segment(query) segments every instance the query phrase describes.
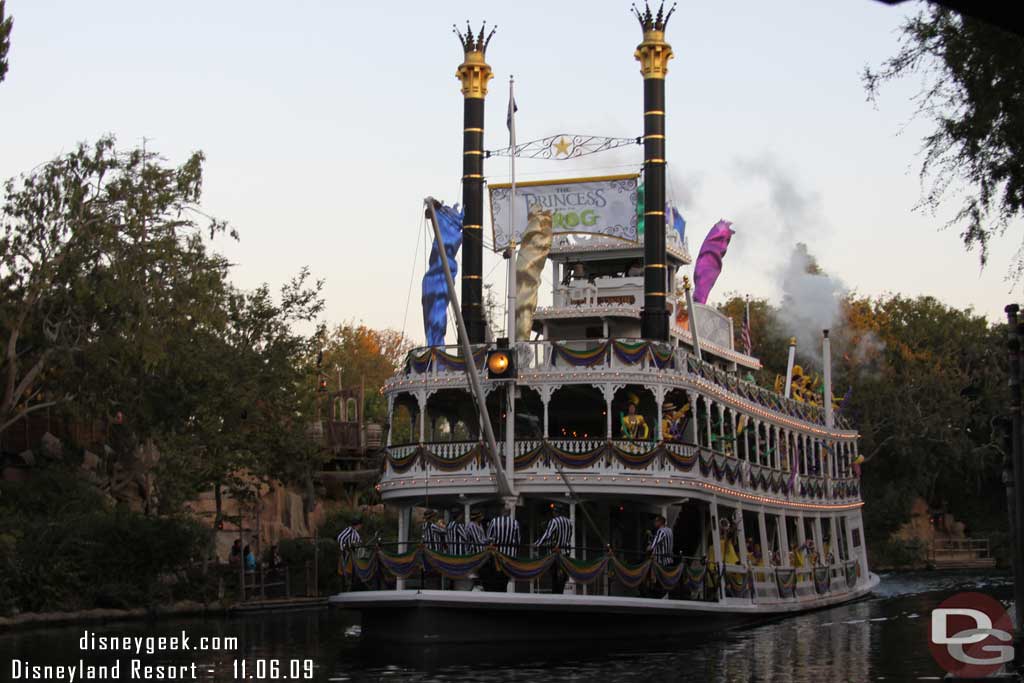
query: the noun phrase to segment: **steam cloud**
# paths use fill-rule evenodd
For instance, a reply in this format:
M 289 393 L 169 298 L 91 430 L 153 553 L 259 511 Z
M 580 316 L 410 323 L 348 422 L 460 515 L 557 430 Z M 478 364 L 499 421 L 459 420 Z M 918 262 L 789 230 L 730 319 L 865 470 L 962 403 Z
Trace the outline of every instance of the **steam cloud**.
M 741 225 L 756 225 L 759 229 L 743 231 L 744 240 L 735 240 L 742 246 L 749 241 L 746 246 L 765 264 L 781 296 L 777 321 L 786 335 L 797 337 L 799 356 L 810 360 L 820 368 L 823 361 L 821 335 L 823 329 L 834 330 L 833 355 L 845 354 L 860 371 L 870 370 L 885 344 L 873 333 L 859 334 L 854 339 L 836 328 L 842 319 L 842 303 L 851 290 L 840 278 L 821 270 L 807 246 L 807 242 L 827 240 L 831 229 L 821 208 L 820 196 L 804 187 L 770 155 L 738 160 L 734 166 L 743 179 L 767 186 L 767 204 L 737 221 Z
M 816 264 L 804 243 L 797 243 L 791 253 L 788 263 L 780 270 L 779 283 L 782 295 L 778 318 L 782 328 L 798 339 L 798 350 L 801 354 L 821 362 L 821 333 L 823 329 L 833 329 L 840 320 L 841 302 L 849 290 L 842 281 L 823 272 L 815 272 Z

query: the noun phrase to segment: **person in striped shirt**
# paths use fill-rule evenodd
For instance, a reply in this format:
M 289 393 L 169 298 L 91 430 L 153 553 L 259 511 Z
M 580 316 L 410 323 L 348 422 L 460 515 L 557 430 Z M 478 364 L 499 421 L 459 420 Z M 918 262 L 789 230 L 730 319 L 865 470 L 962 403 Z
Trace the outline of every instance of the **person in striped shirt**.
M 655 519 L 655 531 L 653 537 L 647 547 L 647 552 L 651 553 L 651 555 L 655 562 L 663 566 L 669 566 L 674 564 L 673 549 L 674 540 L 672 531 L 667 525 L 665 516 L 657 515 Z
M 573 530 L 571 521 L 564 514 L 562 506 L 552 506 L 551 511 L 552 516 L 542 536 L 533 545 L 537 547 L 547 548 L 550 553 L 557 549 L 567 555 L 571 552 L 573 545 Z M 556 594 L 563 594 L 566 581 L 566 576 L 556 561 L 548 572 L 551 579 L 551 593 Z
M 353 557 L 355 547 L 362 543 L 360 532 L 362 528 L 362 518 L 357 516 L 351 521 L 350 525 L 341 531 L 338 535 L 336 539 L 339 545 L 340 553 L 339 563 L 343 565 L 347 563 L 349 559 Z M 352 590 L 354 583 L 354 577 L 342 572 L 342 590 L 347 591 Z
M 519 523 L 509 510 L 504 514 L 493 518 L 487 527 L 487 538 L 489 543 L 493 544 L 500 553 L 512 557 L 518 555 L 521 539 Z
M 464 511 L 460 508 L 455 508 L 452 511 L 450 520 L 446 528 L 446 532 L 445 536 L 447 549 L 447 553 L 453 555 L 463 555 L 467 554 L 466 547 L 466 538 L 465 525 L 463 522 Z
M 445 548 L 445 541 L 447 530 L 443 523 L 438 523 L 436 518 L 437 514 L 435 510 L 429 509 L 424 512 L 424 520 L 421 526 L 421 541 L 426 548 L 435 552 L 444 552 Z
M 664 516 L 659 514 L 655 518 L 653 535 L 647 531 L 649 540 L 646 549 L 654 562 L 663 567 L 667 567 L 675 564 L 674 547 L 674 535 L 672 529 L 668 527 Z M 660 586 L 652 572 L 649 578 L 648 583 L 641 587 L 641 596 L 648 597 L 668 598 L 668 592 Z
M 421 528 L 421 542 L 425 548 L 435 552 L 445 552 L 446 526 L 437 520 L 437 512 L 432 509 L 427 509 L 424 513 Z M 427 569 L 421 575 L 423 589 L 444 589 L 445 583 L 435 570 Z
M 465 526 L 466 551 L 470 554 L 475 554 L 484 550 L 488 546 L 487 536 L 481 524 L 484 518 L 483 512 L 475 511 L 470 515 L 470 520 Z
M 497 551 L 507 556 L 514 557 L 518 555 L 521 541 L 520 527 L 513 510 L 508 510 L 497 516 L 491 520 L 487 527 L 486 540 L 489 544 L 493 545 Z M 494 563 L 488 561 L 481 570 L 484 589 L 492 592 L 505 590 L 508 582 L 507 578 L 495 568 Z

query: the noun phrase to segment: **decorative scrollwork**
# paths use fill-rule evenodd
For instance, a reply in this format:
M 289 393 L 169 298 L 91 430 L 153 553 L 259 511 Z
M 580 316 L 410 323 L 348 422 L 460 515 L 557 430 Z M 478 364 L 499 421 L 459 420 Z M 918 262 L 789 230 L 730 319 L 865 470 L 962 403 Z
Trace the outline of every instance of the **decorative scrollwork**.
M 605 151 L 628 145 L 640 145 L 643 138 L 619 138 L 571 134 L 559 134 L 497 150 L 486 151 L 486 157 L 499 156 L 512 156 L 529 159 L 566 160 Z

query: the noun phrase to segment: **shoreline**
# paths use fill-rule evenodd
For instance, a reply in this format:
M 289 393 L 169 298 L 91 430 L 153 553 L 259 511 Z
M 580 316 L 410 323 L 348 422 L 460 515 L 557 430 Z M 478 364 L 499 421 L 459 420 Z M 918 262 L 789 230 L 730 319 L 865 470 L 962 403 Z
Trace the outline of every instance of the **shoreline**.
M 0 617 L 0 635 L 10 632 L 37 627 L 62 626 L 84 623 L 115 621 L 128 621 L 163 618 L 168 617 L 226 615 L 232 610 L 233 605 L 227 605 L 217 602 L 207 604 L 191 601 L 184 601 L 156 607 L 144 607 L 123 609 L 117 608 L 99 608 L 71 611 L 37 612 L 27 612 L 8 617 Z
M 298 600 L 272 600 L 243 603 L 228 603 L 214 602 L 205 604 L 193 601 L 183 601 L 161 606 L 122 609 L 114 608 L 99 608 L 73 611 L 27 612 L 8 617 L 0 617 L 0 637 L 8 633 L 40 627 L 65 626 L 80 624 L 163 619 L 181 617 L 227 617 L 233 615 L 275 611 L 290 611 L 326 607 L 328 600 L 325 598 Z

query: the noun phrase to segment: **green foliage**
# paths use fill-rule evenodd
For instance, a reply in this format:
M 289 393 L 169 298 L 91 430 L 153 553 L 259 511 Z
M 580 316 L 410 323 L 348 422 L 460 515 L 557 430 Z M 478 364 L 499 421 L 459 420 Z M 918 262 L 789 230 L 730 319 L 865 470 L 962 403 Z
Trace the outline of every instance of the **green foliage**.
M 839 319 L 833 330 L 833 392 L 837 397 L 852 392 L 840 411 L 861 433 L 860 452 L 866 457 L 862 476 L 866 532 L 870 543 L 880 543 L 909 518 L 911 502 L 918 497 L 966 522 L 973 531 L 986 533 L 1005 528 L 1005 498 L 1001 482 L 1001 434 L 992 428 L 992 419 L 1005 410 L 1007 366 L 1003 326 L 993 326 L 969 309 L 954 309 L 930 297 L 910 298 L 894 295 L 873 299 L 848 295 L 840 304 Z M 788 335 L 777 309 L 764 300 L 752 300 L 751 325 L 756 354 L 765 365 L 757 378 L 761 386 L 774 386 L 776 376 L 785 375 Z M 734 296 L 721 307 L 739 325 L 742 319 L 743 299 Z M 820 362 L 806 348 L 797 360 L 807 369 L 820 374 Z
M 882 569 L 920 567 L 926 562 L 926 548 L 920 540 L 914 539 L 907 540 L 883 538 L 868 546 L 869 562 L 872 567 Z
M 62 472 L 43 470 L 27 482 L 4 482 L 0 491 L 0 564 L 4 581 L 0 581 L 0 607 L 4 610 L 40 611 L 113 607 L 146 606 L 192 596 L 187 578 L 209 542 L 211 532 L 191 519 L 175 517 L 154 518 L 105 506 L 93 487 Z
M 0 300 L 0 372 L 5 380 L 0 398 L 0 433 L 33 411 L 66 403 L 73 395 L 78 419 L 107 419 L 119 412 L 128 417 L 119 433 L 121 451 L 131 449 L 168 425 L 162 385 L 182 360 L 173 345 L 224 323 L 219 303 L 225 295 L 226 260 L 207 252 L 201 232 L 213 235 L 227 228 L 213 219 L 201 227 L 195 219 L 202 183 L 202 153 L 194 153 L 182 166 L 167 166 L 154 154 L 138 149 L 120 153 L 109 136 L 55 159 L 5 184 L 3 205 L 0 209 L 0 285 L 7 296 Z
M 317 575 L 320 594 L 329 594 L 339 591 L 342 585 L 337 572 L 340 555 L 339 547 L 332 537 L 319 537 L 316 552 L 311 539 L 288 539 L 281 542 L 278 549 L 283 562 L 287 565 L 293 567 L 305 566 L 305 562 L 317 561 Z
M 897 55 L 884 62 L 878 70 L 865 69 L 863 81 L 871 99 L 875 99 L 882 83 L 911 76 L 921 77 L 922 87 L 916 96 L 917 114 L 925 116 L 935 125 L 933 131 L 923 139 L 921 177 L 930 177 L 932 183 L 921 200 L 924 207 L 935 210 L 952 189 L 962 196 L 959 209 L 951 224 L 959 226 L 966 247 L 979 249 L 982 264 L 986 263 L 990 238 L 1004 232 L 1014 218 L 1024 213 L 1024 133 L 1024 41 L 1022 37 L 932 2 L 902 26 L 902 45 Z M 1014 265 L 1017 279 L 1024 273 L 1024 247 L 1017 252 Z

